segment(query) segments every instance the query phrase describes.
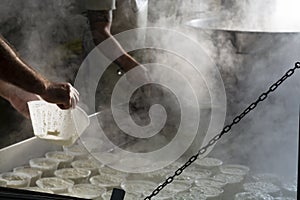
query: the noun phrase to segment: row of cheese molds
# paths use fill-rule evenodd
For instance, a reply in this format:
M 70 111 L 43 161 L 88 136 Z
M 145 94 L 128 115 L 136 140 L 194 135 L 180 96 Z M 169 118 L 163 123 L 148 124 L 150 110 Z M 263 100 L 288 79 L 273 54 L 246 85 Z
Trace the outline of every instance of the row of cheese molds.
M 176 171 L 183 163 L 179 162 L 175 162 L 162 169 L 152 172 L 135 174 L 123 172 L 110 168 L 90 157 L 88 152 L 79 145 L 74 145 L 59 151 L 55 151 L 47 152 L 43 158 L 34 158 L 29 160 L 28 166 L 22 166 L 14 168 L 11 172 L 2 173 L 0 176 L 0 186 L 12 187 L 17 188 L 48 193 L 52 193 L 91 199 L 103 200 L 110 199 L 113 187 L 120 187 L 126 191 L 125 200 L 142 199 L 149 195 L 157 186 Z M 252 174 L 248 166 L 236 164 L 224 164 L 222 160 L 215 158 L 207 157 L 196 161 L 190 166 L 169 185 L 160 192 L 154 199 L 167 200 L 180 200 L 203 199 L 214 200 L 219 199 L 223 200 L 232 199 L 238 200 L 255 199 L 263 199 L 290 200 L 295 199 L 297 191 L 296 183 L 285 184 L 279 177 L 273 174 L 264 173 L 260 174 Z

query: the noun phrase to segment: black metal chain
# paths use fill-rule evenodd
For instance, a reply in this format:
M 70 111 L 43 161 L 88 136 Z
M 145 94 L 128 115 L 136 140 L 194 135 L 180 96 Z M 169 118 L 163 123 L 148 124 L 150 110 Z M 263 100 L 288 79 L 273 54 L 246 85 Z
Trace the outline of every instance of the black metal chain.
M 164 187 L 172 182 L 176 176 L 178 176 L 189 166 L 197 159 L 199 155 L 201 155 L 205 153 L 209 147 L 213 146 L 224 134 L 229 132 L 233 126 L 240 122 L 241 120 L 261 102 L 262 102 L 267 98 L 270 93 L 275 91 L 286 79 L 294 74 L 295 70 L 300 68 L 300 62 L 296 62 L 295 67 L 290 69 L 275 83 L 271 85 L 267 91 L 263 93 L 258 97 L 256 101 L 249 105 L 243 112 L 233 119 L 231 123 L 230 124 L 223 127 L 222 131 L 213 138 L 203 147 L 196 154 L 189 158 L 189 160 L 178 169 L 175 171 L 174 175 L 170 176 L 166 179 L 164 183 L 160 184 L 150 195 L 144 198 L 144 200 L 151 200 L 151 198 L 157 195 Z

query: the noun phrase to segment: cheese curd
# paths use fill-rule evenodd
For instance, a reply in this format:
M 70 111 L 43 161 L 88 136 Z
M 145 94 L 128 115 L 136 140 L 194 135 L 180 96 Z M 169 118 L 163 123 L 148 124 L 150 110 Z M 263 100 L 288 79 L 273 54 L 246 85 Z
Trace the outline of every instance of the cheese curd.
M 219 180 L 212 178 L 201 178 L 196 180 L 195 181 L 195 185 L 200 187 L 203 186 L 207 186 L 221 188 L 225 186 L 226 184 L 227 183 L 223 180 Z
M 277 175 L 269 173 L 259 173 L 261 174 L 256 174 L 252 176 L 253 180 L 261 182 L 265 182 L 272 183 L 278 186 L 282 185 L 281 184 L 281 180 Z
M 0 178 L 5 180 L 6 181 L 6 185 L 7 187 L 16 188 L 20 188 L 29 187 L 30 181 L 30 177 L 27 175 L 23 173 L 17 172 L 6 172 L 8 173 L 4 173 L 0 174 Z
M 180 174 L 181 175 L 175 177 L 174 179 L 178 181 L 182 181 L 187 183 L 191 185 L 195 180 L 196 177 L 193 177 L 192 175 L 185 173 L 184 173 Z M 168 175 L 164 178 L 167 179 L 174 174 L 169 174 L 171 175 Z M 162 179 L 161 181 L 163 181 Z
M 204 195 L 199 194 L 197 195 L 193 194 L 189 192 L 179 192 L 181 193 L 176 193 L 178 194 L 174 195 L 173 200 L 205 200 L 208 198 Z
M 197 168 L 197 164 L 195 168 L 195 166 L 191 166 L 185 170 L 182 174 L 192 177 L 193 177 L 193 179 L 203 178 L 207 178 L 207 177 L 211 176 L 212 173 L 213 172 L 207 169 L 202 169 L 198 167 Z
M 70 167 L 70 165 L 74 158 L 74 156 L 66 154 L 65 152 L 59 151 L 55 151 L 53 152 L 49 152 L 45 154 L 46 158 L 52 159 L 59 163 L 58 165 L 58 169 L 62 168 L 66 168 Z
M 142 173 L 130 174 L 130 177 L 133 177 L 133 179 L 140 180 L 146 180 L 150 181 L 157 182 L 157 183 L 163 181 L 169 172 L 163 169 L 159 170 L 151 172 Z
M 222 161 L 216 158 L 208 157 L 204 157 L 206 158 L 198 159 L 194 162 L 202 167 L 207 168 L 218 167 L 222 165 L 223 163 Z
M 47 193 L 54 194 L 54 192 L 48 189 L 37 187 L 26 187 L 28 188 L 24 188 L 27 190 L 36 192 Z
M 83 183 L 87 183 L 88 181 L 88 179 L 91 173 L 91 171 L 86 169 L 74 168 L 64 168 L 66 169 L 61 169 L 57 170 L 54 172 L 55 176 L 64 179 L 68 179 L 74 181 L 75 184 Z
M 243 176 L 247 174 L 248 174 L 249 170 L 250 170 L 249 167 L 242 165 L 233 165 L 229 164 L 231 165 L 226 165 L 220 166 L 220 172 L 226 174 L 242 175 Z
M 247 183 L 243 184 L 243 187 L 245 191 L 256 193 L 258 192 L 270 194 L 278 193 L 280 190 L 281 189 L 277 186 L 271 183 L 261 182 L 249 182 L 251 183 Z
M 188 190 L 191 186 L 191 184 L 187 182 L 183 181 L 175 180 L 173 182 L 168 185 L 168 190 L 175 192 L 175 193 L 184 191 Z M 152 188 L 152 190 L 154 189 L 156 188 Z
M 230 174 L 225 174 L 222 173 L 215 175 L 213 178 L 216 180 L 225 182 L 229 184 L 238 183 L 242 182 L 244 180 L 244 176 L 240 175 Z
M 63 148 L 65 153 L 69 155 L 74 156 L 74 160 L 78 160 L 85 159 L 88 157 L 88 153 L 85 148 L 79 145 L 73 145 L 71 146 L 66 147 L 64 146 Z
M 80 198 L 93 199 L 100 198 L 102 194 L 104 194 L 106 191 L 106 189 L 102 187 L 96 185 L 88 184 L 77 184 L 70 188 L 69 189 L 69 193 L 73 196 L 79 197 Z
M 176 192 L 173 191 L 168 189 L 169 188 L 166 188 L 162 190 L 155 196 L 155 199 L 162 200 L 173 200 L 174 196 L 175 196 Z M 153 191 L 146 193 L 144 193 L 144 196 L 147 196 L 151 194 L 152 192 Z M 153 190 L 155 189 L 154 187 Z
M 71 165 L 73 168 L 86 169 L 91 171 L 91 176 L 94 176 L 98 174 L 98 169 L 100 166 L 96 163 L 93 161 L 89 159 L 87 160 L 77 160 L 72 162 Z
M 296 197 L 297 195 L 297 182 L 295 181 L 296 182 L 291 182 L 283 183 L 282 186 L 282 191 L 284 195 L 289 196 Z
M 99 170 L 99 174 L 104 174 L 109 175 L 115 177 L 124 178 L 128 176 L 128 173 L 122 172 L 111 168 L 106 166 L 104 166 L 98 169 Z
M 30 186 L 35 186 L 36 181 L 41 178 L 42 174 L 42 171 L 41 171 L 37 169 L 32 168 L 29 166 L 25 166 L 21 167 L 18 167 L 13 169 L 14 172 L 20 172 L 25 174 L 29 176 L 30 178 Z
M 51 159 L 47 158 L 33 158 L 35 159 L 31 159 L 29 162 L 31 168 L 34 168 L 39 170 L 42 171 L 42 176 L 45 177 L 50 177 L 54 175 L 54 171 L 56 170 L 58 166 L 58 162 L 55 161 Z
M 140 200 L 143 198 L 139 195 L 129 193 L 125 193 L 124 200 Z M 101 196 L 102 198 L 102 200 L 111 200 L 112 192 L 112 190 L 106 192 Z
M 89 179 L 90 183 L 96 185 L 103 187 L 105 187 L 109 189 L 113 189 L 111 188 L 116 187 L 120 186 L 121 182 L 124 181 L 124 178 L 119 177 L 115 177 L 107 174 L 99 174 L 101 175 L 94 176 Z
M 203 186 L 199 187 L 195 187 L 190 189 L 190 191 L 192 194 L 197 196 L 198 195 L 204 195 L 208 198 L 218 197 L 221 196 L 224 191 L 223 189 L 215 187 Z
M 7 185 L 7 181 L 3 179 L 0 179 L 0 187 L 6 187 Z
M 71 187 L 75 184 L 74 183 L 73 181 L 60 178 L 56 177 L 53 177 L 49 178 L 42 178 L 40 179 L 36 182 L 37 186 L 43 189 L 51 190 L 52 192 L 57 193 L 65 193 L 69 190 L 67 189 Z
M 248 199 L 255 200 L 273 200 L 273 197 L 267 194 L 261 193 L 256 193 L 258 192 L 254 193 L 248 192 L 243 192 L 241 193 L 237 193 L 234 198 L 234 200 L 250 200 Z
M 149 181 L 139 180 L 134 180 L 130 181 L 125 181 L 121 183 L 121 188 L 125 190 L 126 192 L 136 194 L 150 193 L 151 192 L 157 187 L 157 184 L 153 182 Z

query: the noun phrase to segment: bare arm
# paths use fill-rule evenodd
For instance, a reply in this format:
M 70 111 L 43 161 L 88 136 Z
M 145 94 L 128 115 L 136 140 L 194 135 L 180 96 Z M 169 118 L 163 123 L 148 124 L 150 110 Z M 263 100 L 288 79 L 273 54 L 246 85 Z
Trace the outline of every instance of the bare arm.
M 12 88 L 11 89 L 11 85 L 5 82 L 0 80 L 0 96 L 6 99 L 9 99 L 10 95 L 10 92 Z
M 44 94 L 47 87 L 50 84 L 49 81 L 30 67 L 25 62 L 21 60 L 17 54 L 4 39 L 0 36 L 0 79 L 6 82 L 10 83 L 19 87 L 29 92 L 34 93 L 40 95 Z
M 140 70 L 133 73 L 126 73 L 127 80 L 131 83 L 138 84 L 145 81 L 150 81 L 150 76 L 149 78 L 148 70 L 144 67 L 124 50 L 120 44 L 112 35 L 110 31 L 111 27 L 112 20 L 110 15 L 112 15 L 111 10 L 105 11 L 88 11 L 88 17 L 93 38 L 95 45 L 97 45 L 109 38 L 112 41 L 109 43 L 111 51 L 101 51 L 105 56 L 111 60 L 117 56 L 113 54 L 122 55 L 113 61 L 126 72 L 140 65 Z M 150 96 L 150 90 L 144 93 L 148 96 Z
M 22 60 L 8 43 L 0 35 L 0 80 L 2 80 L 2 88 L 0 87 L 1 92 L 3 97 L 7 97 L 9 93 L 9 89 L 12 89 L 12 85 L 4 84 L 5 82 L 17 87 L 29 93 L 36 94 L 48 102 L 57 104 L 61 109 L 67 109 L 75 106 L 78 101 L 78 92 L 70 84 L 66 83 L 58 83 L 52 82 L 48 80 L 43 76 L 32 68 Z
M 6 82 L 0 80 L 0 95 L 8 101 L 9 101 L 12 106 L 21 114 L 27 118 L 30 118 L 29 110 L 27 104 L 28 101 L 39 100 L 41 99 L 38 95 L 31 93 L 25 91 L 13 85 Z
M 107 58 L 111 59 L 113 54 L 115 52 L 117 53 L 122 55 L 114 61 L 114 62 L 126 72 L 135 67 L 136 66 L 140 65 L 136 60 L 125 51 L 119 43 L 112 35 L 110 31 L 111 27 L 111 20 L 109 19 L 112 11 L 107 10 L 109 11 L 88 11 L 88 16 L 90 24 L 91 31 L 93 36 L 93 38 L 95 45 L 99 44 L 103 41 L 109 38 L 112 40 L 111 44 L 111 48 L 114 52 L 108 52 L 104 51 L 102 52 Z

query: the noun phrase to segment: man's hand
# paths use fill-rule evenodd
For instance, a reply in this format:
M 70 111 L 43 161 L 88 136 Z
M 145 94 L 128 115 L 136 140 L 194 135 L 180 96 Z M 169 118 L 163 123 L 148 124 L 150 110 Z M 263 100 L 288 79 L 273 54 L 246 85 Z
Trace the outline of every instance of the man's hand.
M 50 103 L 54 103 L 58 105 L 61 109 L 64 109 L 75 108 L 75 107 L 79 100 L 79 93 L 71 84 L 67 83 L 57 83 L 51 82 L 46 88 L 45 92 L 39 96 L 41 96 L 41 98 Z
M 36 71 L 30 66 L 22 60 L 10 45 L 0 35 L 0 56 L 1 60 L 0 71 L 0 95 L 9 100 L 14 106 L 18 110 L 23 112 L 23 108 L 20 107 L 21 102 L 26 102 L 26 100 L 33 100 L 34 96 L 30 95 L 32 93 L 38 95 L 43 99 L 48 102 L 57 104 L 62 109 L 74 108 L 79 100 L 79 92 L 68 83 L 58 83 L 52 82 L 48 80 L 41 74 Z
M 58 105 L 61 109 L 65 109 L 74 108 L 79 100 L 79 92 L 68 83 L 50 83 L 45 92 L 40 96 L 26 91 L 20 88 L 10 84 L 0 81 L 0 95 L 9 101 L 12 106 L 20 113 L 27 118 L 30 118 L 29 110 L 27 102 L 31 101 L 44 99 L 46 101 L 50 103 L 54 103 Z

